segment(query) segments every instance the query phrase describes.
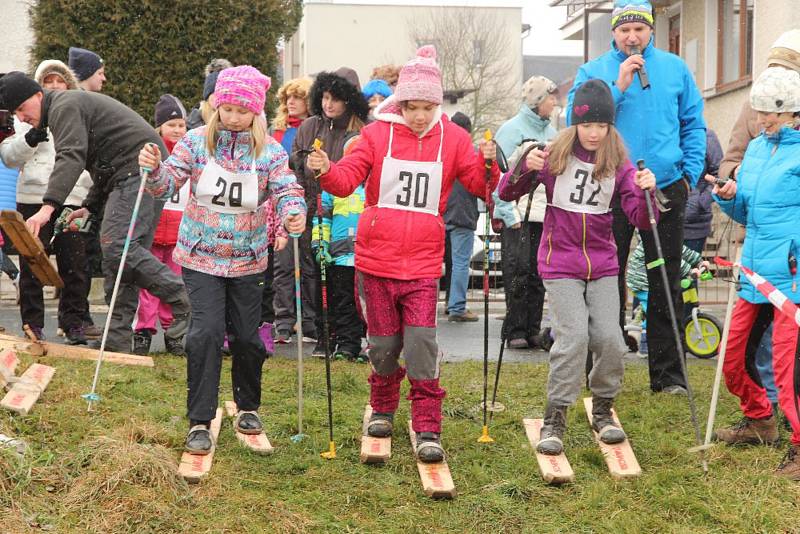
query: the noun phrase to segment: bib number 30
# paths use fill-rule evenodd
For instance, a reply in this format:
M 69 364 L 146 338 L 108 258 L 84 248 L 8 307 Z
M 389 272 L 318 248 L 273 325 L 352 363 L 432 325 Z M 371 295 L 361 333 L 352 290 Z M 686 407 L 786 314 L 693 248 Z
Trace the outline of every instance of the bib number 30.
M 224 207 L 242 207 L 242 182 L 233 182 L 229 184 L 224 178 L 219 177 L 216 183 L 216 187 L 219 188 L 219 192 L 213 196 L 211 202 L 216 205 Z
M 430 176 L 426 173 L 420 173 L 414 174 L 407 171 L 401 171 L 399 174 L 399 180 L 403 185 L 401 193 L 396 196 L 396 204 L 407 207 L 412 206 L 418 208 L 423 208 L 427 206 L 427 200 L 429 189 Z

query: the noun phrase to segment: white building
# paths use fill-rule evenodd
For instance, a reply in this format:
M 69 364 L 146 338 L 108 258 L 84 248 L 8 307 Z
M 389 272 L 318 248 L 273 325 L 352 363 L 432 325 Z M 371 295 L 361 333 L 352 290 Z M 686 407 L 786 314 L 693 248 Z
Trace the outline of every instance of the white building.
M 15 70 L 29 72 L 29 52 L 34 43 L 33 33 L 30 27 L 28 11 L 30 2 L 26 0 L 2 0 L 4 18 L 10 22 L 4 26 L 3 52 L 0 56 L 0 72 L 9 72 Z

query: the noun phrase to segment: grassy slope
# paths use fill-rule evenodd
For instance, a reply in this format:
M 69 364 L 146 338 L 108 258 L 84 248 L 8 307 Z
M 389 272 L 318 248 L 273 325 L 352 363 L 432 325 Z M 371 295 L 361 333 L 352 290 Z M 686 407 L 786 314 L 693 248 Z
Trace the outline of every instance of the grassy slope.
M 629 366 L 618 410 L 645 473 L 639 480 L 622 483 L 612 481 L 589 431 L 582 405 L 570 412 L 567 452 L 578 477 L 575 484 L 558 489 L 543 484 L 519 419 L 542 413 L 546 366 L 521 364 L 505 366 L 499 399 L 508 409 L 497 415 L 491 432 L 497 443 L 488 446 L 475 443 L 480 431 L 480 415 L 472 410 L 481 398 L 481 363 L 449 364 L 442 369 L 447 392 L 444 442 L 459 495 L 453 502 L 433 502 L 423 495 L 403 424 L 395 440 L 392 460 L 384 467 L 363 467 L 358 460 L 361 413 L 368 394 L 366 365 L 334 363 L 335 430 L 339 458 L 329 462 L 318 457 L 327 445 L 324 370 L 319 360 L 307 364 L 305 424 L 309 437 L 299 446 L 288 441 L 296 429 L 295 363 L 280 358 L 267 362 L 262 413 L 276 453 L 259 457 L 240 447 L 226 418 L 210 478 L 198 486 L 189 487 L 172 476 L 186 430 L 183 414 L 185 383 L 184 361 L 160 356 L 154 370 L 105 365 L 101 381 L 102 401 L 91 415 L 79 395 L 88 389 L 94 364 L 43 358 L 59 370 L 32 414 L 22 418 L 0 413 L 0 431 L 27 439 L 32 451 L 21 465 L 0 454 L 0 532 L 37 531 L 36 524 L 61 532 L 260 532 L 595 532 L 794 532 L 800 530 L 799 486 L 771 475 L 783 451 L 767 448 L 715 448 L 710 452 L 711 472 L 704 478 L 696 457 L 685 451 L 692 443 L 686 399 L 649 393 L 645 366 Z M 693 381 L 701 399 L 701 415 L 704 420 L 714 371 L 710 366 L 692 366 Z M 724 393 L 719 412 L 723 423 L 735 420 L 736 403 Z M 230 398 L 229 361 L 223 373 L 222 398 Z M 404 400 L 398 418 L 403 422 L 409 411 Z

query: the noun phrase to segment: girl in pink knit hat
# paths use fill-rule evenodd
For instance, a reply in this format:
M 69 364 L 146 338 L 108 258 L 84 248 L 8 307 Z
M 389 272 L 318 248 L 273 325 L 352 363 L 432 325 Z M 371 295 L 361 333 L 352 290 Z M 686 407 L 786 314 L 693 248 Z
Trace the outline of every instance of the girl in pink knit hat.
M 392 434 L 394 414 L 398 406 L 400 385 L 405 375 L 409 377 L 412 426 L 417 435 L 417 457 L 423 462 L 437 462 L 445 459 L 440 440 L 442 400 L 446 394 L 439 384 L 441 354 L 436 341 L 436 315 L 437 291 L 444 251 L 444 223 L 442 217 L 454 180 L 458 179 L 471 194 L 484 198 L 486 189 L 486 168 L 483 161 L 496 159 L 494 143 L 481 142 L 480 152 L 476 152 L 468 133 L 453 123 L 442 112 L 443 88 L 433 46 L 424 46 L 401 70 L 395 93 L 375 109 L 375 121 L 361 130 L 360 142 L 351 154 L 334 163 L 320 148 L 308 156 L 307 166 L 318 172 L 323 189 L 338 197 L 347 197 L 366 179 L 366 206 L 359 222 L 355 252 L 358 290 L 369 337 L 369 358 L 372 365 L 370 403 L 374 412 L 368 424 L 368 434 L 382 438 Z M 493 162 L 490 170 L 492 190 L 500 174 Z M 405 368 L 398 362 L 402 351 L 406 364 Z
M 158 149 L 150 144 L 141 149 L 139 166 L 152 168 L 146 187 L 155 198 L 168 199 L 188 182 L 190 193 L 180 226 L 173 259 L 180 266 L 193 311 L 185 346 L 188 359 L 188 415 L 191 427 L 184 446 L 190 453 L 207 454 L 215 447 L 208 427 L 217 410 L 223 339 L 227 328 L 233 361 L 232 376 L 233 396 L 239 410 L 235 424 L 238 431 L 245 434 L 259 434 L 264 429 L 257 413 L 260 404 L 262 367 L 267 353 L 258 333 L 264 275 L 268 259 L 268 225 L 269 203 L 276 202 L 276 211 L 289 233 L 299 233 L 305 229 L 305 205 L 302 189 L 289 169 L 287 153 L 280 144 L 266 133 L 266 123 L 261 116 L 270 79 L 251 66 L 238 66 L 221 71 L 215 86 L 216 109 L 206 126 L 189 131 L 175 146 L 170 157 L 162 163 Z

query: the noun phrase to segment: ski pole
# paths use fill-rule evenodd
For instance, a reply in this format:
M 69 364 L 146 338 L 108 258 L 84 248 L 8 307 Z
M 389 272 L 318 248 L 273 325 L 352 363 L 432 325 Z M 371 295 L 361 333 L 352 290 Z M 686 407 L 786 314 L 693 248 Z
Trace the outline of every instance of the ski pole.
M 487 414 L 488 408 L 487 404 L 488 388 L 488 369 L 489 305 L 489 262 L 490 216 L 488 207 L 485 214 L 484 240 L 483 283 L 484 309 L 484 334 L 483 345 L 484 349 L 483 360 L 483 424 L 481 436 L 477 439 L 479 443 L 490 443 L 495 441 L 489 435 Z M 492 160 L 484 159 L 486 183 L 485 190 L 485 197 L 487 207 L 491 196 L 491 178 Z M 484 135 L 484 139 L 488 142 L 492 142 L 492 136 L 491 131 L 487 130 Z
M 651 202 L 653 198 L 652 192 L 648 188 L 645 192 L 647 209 L 658 259 L 646 265 L 647 269 L 659 267 L 664 288 L 674 336 L 680 366 L 686 385 L 687 396 L 694 433 L 697 447 L 689 449 L 693 452 L 700 452 L 702 465 L 704 472 L 708 471 L 707 463 L 703 449 L 697 449 L 702 446 L 702 441 L 693 393 L 689 380 L 683 348 L 669 282 L 659 236 L 653 208 Z M 645 167 L 644 159 L 638 159 L 637 166 L 639 171 L 643 171 Z
M 293 241 L 294 265 L 295 297 L 296 325 L 297 337 L 297 361 L 298 383 L 298 433 L 291 437 L 291 441 L 297 443 L 301 441 L 306 436 L 303 432 L 303 354 L 302 317 L 302 304 L 300 263 L 299 252 L 299 243 L 302 233 L 289 234 Z M 300 210 L 294 209 L 289 212 L 290 215 L 298 215 Z
M 92 411 L 92 403 L 100 401 L 100 397 L 96 391 L 100 371 L 111 321 L 120 284 L 124 269 L 126 259 L 134 231 L 136 226 L 136 222 L 147 179 L 152 170 L 147 167 L 141 167 L 140 172 L 141 178 L 130 221 L 112 293 L 103 332 L 90 393 L 81 396 L 88 401 L 87 411 Z M 153 147 L 157 145 L 149 142 L 146 146 Z
M 493 415 L 496 409 L 496 400 L 502 363 L 503 361 L 504 349 L 506 341 L 506 321 L 504 318 L 501 328 L 501 340 L 497 366 L 496 367 L 496 371 L 492 396 L 491 407 L 488 417 L 488 424 L 490 427 L 493 417 Z
M 731 283 L 730 285 L 722 338 L 719 351 L 709 411 L 704 442 L 702 446 L 697 448 L 698 452 L 710 448 L 718 401 L 723 368 L 727 349 L 730 327 L 736 294 L 736 283 Z M 735 256 L 736 259 L 733 268 L 733 279 L 737 281 L 738 277 L 737 265 L 741 262 L 741 250 L 737 244 Z
M 327 283 L 326 261 L 324 252 L 322 248 L 322 231 L 323 215 L 321 187 L 316 196 L 317 209 L 316 214 L 319 231 L 320 273 L 321 301 L 323 330 L 323 338 L 325 355 L 326 380 L 329 435 L 329 449 L 319 454 L 326 459 L 332 459 L 336 458 L 336 451 L 333 428 L 332 390 L 331 369 L 331 358 L 329 342 L 328 306 Z M 313 146 L 315 150 L 321 149 L 322 143 L 319 139 L 315 139 Z

